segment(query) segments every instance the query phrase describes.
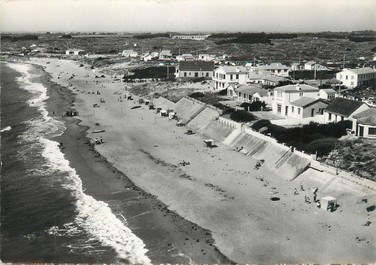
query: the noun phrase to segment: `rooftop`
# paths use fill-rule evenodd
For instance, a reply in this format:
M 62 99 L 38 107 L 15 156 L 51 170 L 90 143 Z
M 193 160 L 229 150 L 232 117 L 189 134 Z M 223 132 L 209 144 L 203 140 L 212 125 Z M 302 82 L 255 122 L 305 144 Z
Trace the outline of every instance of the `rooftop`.
M 363 74 L 372 73 L 376 73 L 376 71 L 373 69 L 369 67 L 363 67 L 365 68 L 349 69 L 345 69 L 342 71 L 349 71 L 356 74 Z
M 276 91 L 291 92 L 300 91 L 311 92 L 315 92 L 315 91 L 319 92 L 319 89 L 308 85 L 302 84 L 295 84 L 293 85 L 288 85 L 280 87 L 275 88 L 274 90 Z
M 214 69 L 214 64 L 213 62 L 199 61 L 180 61 L 179 64 L 179 70 L 182 71 L 213 71 Z
M 306 97 L 302 97 L 292 102 L 290 102 L 290 104 L 296 106 L 301 107 L 305 107 L 319 101 L 324 102 L 322 99 L 318 99 Z
M 357 119 L 358 123 L 369 125 L 376 126 L 376 110 L 375 108 L 371 108 L 364 111 L 353 116 L 353 118 Z
M 215 70 L 220 69 L 221 69 L 226 73 L 248 73 L 247 69 L 245 67 L 241 66 L 220 66 L 220 67 Z
M 361 106 L 366 103 L 360 101 L 356 101 L 342 98 L 335 98 L 331 104 L 326 108 L 326 112 L 343 115 L 348 117 L 349 116 Z

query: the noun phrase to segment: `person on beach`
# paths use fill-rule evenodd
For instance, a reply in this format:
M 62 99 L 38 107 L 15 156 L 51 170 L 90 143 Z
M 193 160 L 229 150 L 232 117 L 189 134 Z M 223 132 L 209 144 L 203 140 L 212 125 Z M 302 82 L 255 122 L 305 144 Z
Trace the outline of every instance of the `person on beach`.
M 294 190 L 294 195 L 298 195 L 298 192 L 296 188 Z
M 100 139 L 100 143 L 103 143 L 103 139 L 101 135 Z

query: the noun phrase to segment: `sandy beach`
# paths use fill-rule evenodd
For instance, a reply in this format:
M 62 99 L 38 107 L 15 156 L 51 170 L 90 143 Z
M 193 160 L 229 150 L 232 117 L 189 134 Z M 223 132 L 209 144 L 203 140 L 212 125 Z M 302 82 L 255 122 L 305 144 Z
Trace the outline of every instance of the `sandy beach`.
M 128 101 L 123 96 L 130 93 L 120 79 L 106 74 L 104 78 L 94 78 L 101 75 L 97 69 L 92 70 L 89 66 L 80 67 L 80 62 L 50 59 L 35 59 L 30 62 L 42 66 L 51 76 L 51 81 L 68 88 L 74 95 L 73 108 L 79 112 L 78 119 L 67 117 L 67 133 L 59 141 L 63 142 L 72 165 L 78 172 L 91 170 L 90 180 L 83 179 L 89 193 L 107 199 L 128 189 L 134 189 L 135 194 L 145 192 L 152 195 L 149 200 L 151 204 L 161 202 L 169 208 L 164 210 L 168 218 L 159 209 L 150 218 L 162 226 L 183 248 L 190 244 L 189 250 L 193 261 L 200 263 L 219 263 L 228 261 L 217 253 L 215 247 L 233 262 L 244 263 L 367 263 L 376 261 L 374 212 L 367 212 L 366 208 L 376 203 L 375 191 L 331 175 L 320 174 L 310 169 L 292 181 L 285 180 L 281 171 L 279 175 L 265 167 L 254 170 L 256 160 L 233 150 L 227 146 L 217 142 L 218 148 L 206 148 L 200 134 L 186 135 L 187 127 L 175 127 L 175 122 L 162 117 L 144 105 L 137 109 L 130 109 L 138 104 L 137 97 Z M 312 197 L 311 187 L 319 187 L 318 198 L 329 195 L 338 198 L 339 209 L 332 213 L 318 209 L 314 203 L 305 203 L 305 196 Z M 85 128 L 87 128 L 87 137 L 93 139 L 103 137 L 103 143 L 92 149 L 84 142 Z M 143 239 L 147 247 L 159 235 L 140 232 L 139 237 Z M 180 220 L 176 227 L 168 225 L 167 218 Z M 163 257 L 157 255 L 158 251 L 150 248 L 151 254 L 155 254 L 157 260 L 163 262 Z M 55 115 L 62 115 L 65 110 L 56 105 Z M 184 160 L 191 164 L 184 166 L 178 164 Z M 135 215 L 150 210 L 147 206 Z M 279 197 L 279 201 L 271 201 L 270 197 Z M 94 133 L 95 130 L 106 130 L 100 134 Z M 80 154 L 85 148 L 92 151 Z M 84 127 L 79 129 L 77 122 Z M 299 194 L 294 195 L 295 188 Z

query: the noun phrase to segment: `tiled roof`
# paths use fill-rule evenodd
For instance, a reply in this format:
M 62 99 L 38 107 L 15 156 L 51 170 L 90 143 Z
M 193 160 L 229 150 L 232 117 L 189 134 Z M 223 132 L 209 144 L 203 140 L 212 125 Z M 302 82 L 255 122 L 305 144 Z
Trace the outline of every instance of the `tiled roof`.
M 268 95 L 268 91 L 262 88 L 258 85 L 252 85 L 246 84 L 248 85 L 241 85 L 233 89 L 237 92 L 245 93 L 245 94 L 249 95 L 253 95 L 256 93 L 257 93 L 261 96 L 266 96 Z
M 324 102 L 322 101 L 324 100 L 312 98 L 306 97 L 302 97 L 292 102 L 290 102 L 290 104 L 296 106 L 300 107 L 304 107 L 316 102 L 320 101 Z
M 222 66 L 217 69 L 222 69 L 227 73 L 248 73 L 247 69 L 245 67 L 241 66 Z
M 302 84 L 298 84 L 294 85 L 288 85 L 280 87 L 275 88 L 274 90 L 277 91 L 285 91 L 283 92 L 290 91 L 301 91 L 310 92 L 315 91 L 319 92 L 319 89 L 308 85 Z
M 331 104 L 327 107 L 325 111 L 328 112 L 343 115 L 347 117 L 349 116 L 360 107 L 364 104 L 366 103 L 358 101 L 357 101 L 341 98 L 335 98 Z
M 199 61 L 180 61 L 179 64 L 179 71 L 213 71 L 214 69 L 214 64 L 213 62 Z
M 336 93 L 336 91 L 332 89 L 320 89 L 320 91 L 323 91 L 327 93 Z
M 376 126 L 376 108 L 371 108 L 364 111 L 353 116 L 353 118 L 357 119 L 358 123 L 363 124 Z
M 366 67 L 362 68 L 352 69 L 348 69 L 346 70 L 356 74 L 363 74 L 372 73 L 376 73 L 376 71 L 373 69 L 369 67 Z M 344 71 L 346 71 L 345 69 Z

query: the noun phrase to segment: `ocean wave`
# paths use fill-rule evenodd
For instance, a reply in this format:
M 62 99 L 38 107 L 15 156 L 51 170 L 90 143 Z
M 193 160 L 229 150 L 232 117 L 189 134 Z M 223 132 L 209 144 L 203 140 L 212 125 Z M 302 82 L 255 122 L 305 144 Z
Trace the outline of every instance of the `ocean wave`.
M 74 169 L 69 166 L 69 161 L 65 159 L 64 155 L 60 150 L 57 142 L 42 138 L 41 142 L 45 144 L 45 148 L 42 155 L 50 161 L 50 167 L 60 172 L 66 172 L 68 175 L 64 182 L 63 187 L 71 191 L 73 196 L 77 199 L 76 205 L 78 213 L 75 219 L 75 223 L 91 234 L 95 239 L 99 241 L 104 245 L 109 246 L 116 250 L 120 260 L 126 260 L 132 263 L 150 264 L 150 259 L 146 256 L 147 250 L 143 241 L 136 236 L 132 232 L 122 221 L 118 219 L 105 202 L 95 200 L 92 196 L 86 195 L 83 191 L 82 182 Z M 56 228 L 50 231 L 55 232 Z

